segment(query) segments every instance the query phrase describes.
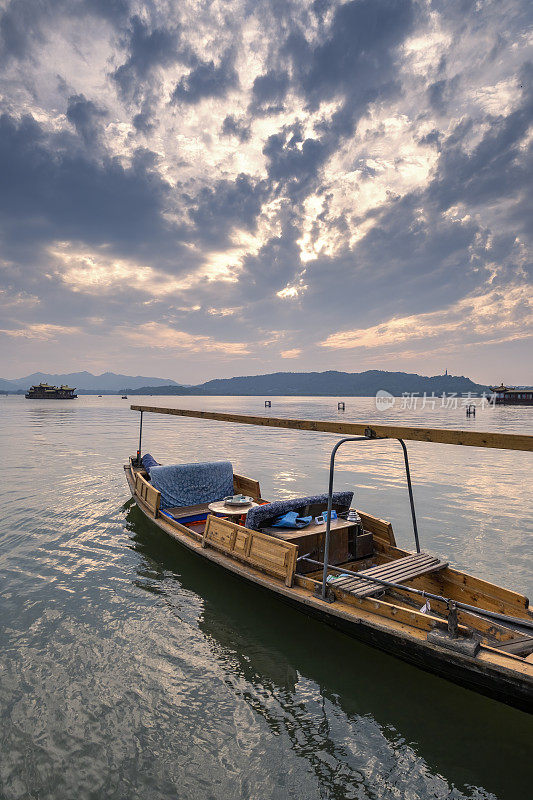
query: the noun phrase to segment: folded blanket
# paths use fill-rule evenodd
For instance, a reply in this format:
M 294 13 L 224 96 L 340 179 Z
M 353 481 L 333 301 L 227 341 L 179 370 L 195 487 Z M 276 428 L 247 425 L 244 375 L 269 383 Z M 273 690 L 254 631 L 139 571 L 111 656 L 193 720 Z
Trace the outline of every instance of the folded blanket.
M 229 495 L 233 495 L 233 468 L 229 461 L 215 462 L 196 463 L 161 466 L 151 466 L 150 475 L 152 485 L 161 492 L 161 508 L 185 507 L 203 504 L 220 500 Z
M 151 454 L 147 453 L 142 457 L 141 461 L 144 467 L 150 476 L 151 467 L 155 466 L 160 466 L 159 462 L 156 461 Z

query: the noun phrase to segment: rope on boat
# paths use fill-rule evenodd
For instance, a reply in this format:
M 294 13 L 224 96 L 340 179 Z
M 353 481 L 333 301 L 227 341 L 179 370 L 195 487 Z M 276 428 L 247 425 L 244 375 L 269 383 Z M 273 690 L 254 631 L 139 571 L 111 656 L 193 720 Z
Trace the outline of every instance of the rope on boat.
M 393 582 L 366 575 L 362 576 L 358 572 L 341 567 L 337 567 L 332 565 L 328 565 L 330 570 L 332 570 L 357 577 L 362 581 L 369 581 L 383 586 L 407 591 L 423 597 L 442 602 L 449 606 L 450 602 L 454 604 L 456 608 L 464 610 L 479 616 L 488 618 L 518 627 L 526 630 L 530 636 L 533 631 L 533 622 L 486 610 L 422 590 L 402 584 L 398 584 Z M 300 560 L 306 561 L 319 567 L 324 567 L 324 563 L 308 557 L 304 557 Z

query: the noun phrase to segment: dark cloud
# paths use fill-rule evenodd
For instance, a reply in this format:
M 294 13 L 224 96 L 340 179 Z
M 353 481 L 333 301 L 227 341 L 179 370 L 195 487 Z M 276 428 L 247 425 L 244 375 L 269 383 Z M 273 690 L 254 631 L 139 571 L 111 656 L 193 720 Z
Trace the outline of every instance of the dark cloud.
M 333 0 L 313 0 L 312 7 L 314 13 L 321 22 L 328 10 L 333 6 Z
M 179 31 L 165 28 L 152 28 L 138 16 L 134 16 L 130 22 L 130 27 L 125 42 L 125 46 L 129 54 L 127 60 L 113 73 L 113 77 L 117 84 L 123 97 L 129 99 L 138 94 L 142 84 L 148 77 L 153 69 L 171 64 L 180 59 L 179 44 Z
M 412 29 L 415 17 L 413 0 L 354 0 L 336 8 L 329 26 L 325 26 L 317 44 L 311 44 L 302 31 L 294 27 L 280 49 L 280 55 L 290 62 L 292 74 L 292 88 L 304 97 L 308 109 L 316 110 L 321 102 L 339 98 L 342 102 L 333 114 L 315 125 L 315 136 L 303 135 L 301 125 L 284 126 L 280 132 L 269 137 L 263 151 L 268 160 L 269 177 L 279 184 L 278 191 L 287 191 L 293 200 L 315 190 L 321 167 L 346 137 L 352 136 L 358 120 L 371 103 L 397 94 L 401 88 L 397 82 L 394 68 L 397 48 Z M 252 108 L 270 100 L 280 101 L 287 91 L 286 72 L 270 71 L 254 82 Z
M 443 79 L 437 81 L 429 85 L 428 90 L 428 98 L 432 108 L 439 113 L 443 114 L 447 112 L 449 103 L 451 102 L 457 90 L 458 80 L 457 76 L 449 80 Z
M 257 77 L 254 81 L 252 89 L 252 100 L 250 106 L 252 113 L 268 115 L 268 114 L 277 113 L 283 109 L 283 103 L 289 87 L 289 74 L 285 71 L 279 71 L 271 70 L 266 73 Z
M 83 94 L 68 97 L 67 118 L 72 124 L 87 146 L 91 147 L 96 144 L 101 132 L 102 123 L 109 115 L 107 110 L 99 107 L 93 102 L 86 99 Z
M 85 11 L 101 17 L 119 26 L 128 18 L 130 7 L 128 0 L 81 0 L 80 6 L 80 11 Z
M 4 237 L 15 240 L 23 224 L 26 241 L 49 242 L 57 239 L 79 241 L 96 245 L 110 245 L 124 253 L 148 253 L 156 240 L 161 242 L 162 252 L 168 248 L 170 232 L 161 215 L 169 200 L 169 185 L 147 165 L 145 152 L 126 168 L 116 159 L 107 159 L 101 164 L 71 150 L 62 142 L 61 150 L 32 117 L 25 117 L 19 122 L 5 114 L 0 117 L 0 172 L 11 191 L 0 193 L 0 213 Z
M 265 315 L 265 320 L 270 315 L 271 319 L 281 312 L 285 311 L 283 304 L 276 296 L 277 292 L 283 290 L 287 284 L 293 282 L 300 268 L 300 249 L 298 243 L 301 233 L 298 226 L 293 223 L 297 220 L 289 218 L 283 226 L 279 236 L 273 236 L 263 245 L 257 254 L 246 258 L 243 265 L 243 271 L 240 283 L 243 291 L 249 302 L 256 301 L 250 308 L 250 318 L 253 319 L 257 314 L 256 304 L 264 307 L 260 313 Z M 290 313 L 290 308 L 285 309 Z M 270 297 L 270 303 L 266 302 Z M 278 308 L 274 310 L 273 306 Z
M 0 17 L 0 41 L 1 45 L 0 52 L 4 61 L 9 57 L 21 58 L 25 56 L 28 50 L 31 39 L 38 35 L 39 29 L 39 13 L 35 13 L 30 2 L 17 2 L 13 0 L 5 9 Z
M 222 180 L 218 181 L 211 187 L 204 187 L 195 198 L 187 197 L 190 207 L 190 215 L 196 225 L 198 235 L 205 242 L 221 244 L 234 227 L 253 232 L 263 202 L 266 197 L 266 187 L 264 183 L 255 181 L 245 174 L 240 174 L 234 181 Z
M 219 98 L 225 96 L 228 90 L 235 88 L 240 84 L 234 64 L 234 54 L 231 49 L 222 58 L 218 66 L 212 60 L 206 61 L 199 61 L 191 71 L 179 81 L 174 90 L 172 96 L 173 102 L 180 102 L 193 105 L 206 98 Z
M 415 17 L 413 0 L 353 0 L 336 8 L 331 25 L 323 41 L 314 46 L 309 44 L 301 32 L 291 34 L 287 39 L 285 50 L 291 59 L 297 79 L 310 107 L 315 108 L 323 100 L 344 95 L 363 106 L 378 94 L 380 87 L 389 83 L 396 48 L 412 28 Z M 361 109 L 356 108 L 354 115 Z
M 222 130 L 222 134 L 226 136 L 234 136 L 242 142 L 245 142 L 249 140 L 251 136 L 251 130 L 246 120 L 237 118 L 233 115 L 229 115 L 223 120 Z
M 138 113 L 133 116 L 132 121 L 133 126 L 139 133 L 148 134 L 154 129 L 156 121 L 154 117 L 154 113 L 153 108 L 150 102 L 146 102 Z
M 327 157 L 329 151 L 324 143 L 317 139 L 305 136 L 301 125 L 297 123 L 291 126 L 285 126 L 280 132 L 269 137 L 266 142 L 263 151 L 268 160 L 268 173 L 270 180 L 277 184 L 283 184 L 283 191 L 287 191 L 290 196 L 294 198 L 311 189 L 317 177 L 319 168 Z
M 437 202 L 443 210 L 460 202 L 474 206 L 485 205 L 513 198 L 518 202 L 524 199 L 530 192 L 533 177 L 532 172 L 531 145 L 524 147 L 524 140 L 533 120 L 533 84 L 529 81 L 533 71 L 532 64 L 527 64 L 522 71 L 523 104 L 507 116 L 502 116 L 490 119 L 490 126 L 480 141 L 473 149 L 468 146 L 468 135 L 472 129 L 472 121 L 462 121 L 442 145 L 435 178 L 429 190 L 429 197 Z
M 418 139 L 418 144 L 425 145 L 438 146 L 441 140 L 442 135 L 436 128 L 431 131 Z

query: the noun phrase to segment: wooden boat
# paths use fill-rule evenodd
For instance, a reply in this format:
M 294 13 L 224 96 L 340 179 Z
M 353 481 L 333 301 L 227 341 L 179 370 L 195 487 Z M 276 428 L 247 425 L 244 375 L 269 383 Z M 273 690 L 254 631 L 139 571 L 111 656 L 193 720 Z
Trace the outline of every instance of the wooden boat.
M 145 516 L 182 546 L 235 575 L 267 591 L 311 616 L 423 669 L 530 713 L 533 709 L 533 615 L 526 596 L 457 570 L 444 561 L 420 550 L 405 439 L 524 450 L 533 450 L 533 436 L 380 426 L 368 427 L 364 424 L 282 419 L 142 406 L 130 406 L 142 414 L 138 451 L 123 468 L 134 500 Z M 250 496 L 255 504 L 239 517 L 211 513 L 208 505 L 223 498 L 209 495 L 193 505 L 162 503 L 161 479 L 169 479 L 169 469 L 144 463 L 141 458 L 143 411 L 304 430 L 323 430 L 350 434 L 335 445 L 331 458 L 329 491 L 326 495 L 270 503 L 262 498 L 259 481 L 230 472 L 233 491 Z M 349 521 L 350 498 L 332 491 L 335 455 L 341 444 L 385 437 L 398 439 L 403 447 L 415 537 L 416 552 L 409 552 L 397 547 L 391 523 L 358 508 L 361 525 Z M 287 507 L 313 519 L 307 527 L 295 530 L 276 528 L 272 523 Z M 179 465 L 175 468 L 178 481 L 194 478 L 194 469 L 210 465 Z

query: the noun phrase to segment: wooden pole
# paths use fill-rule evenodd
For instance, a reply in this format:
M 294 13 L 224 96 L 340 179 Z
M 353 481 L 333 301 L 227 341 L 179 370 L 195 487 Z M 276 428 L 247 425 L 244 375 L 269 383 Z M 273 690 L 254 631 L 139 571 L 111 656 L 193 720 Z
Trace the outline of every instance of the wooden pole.
M 494 432 L 465 431 L 452 429 L 408 427 L 372 424 L 357 422 L 326 421 L 254 416 L 239 414 L 139 405 L 131 405 L 130 409 L 141 412 L 155 413 L 276 428 L 339 434 L 345 436 L 369 435 L 374 438 L 392 438 L 433 443 L 479 447 L 525 451 L 529 452 L 533 451 L 533 436 L 529 435 Z

